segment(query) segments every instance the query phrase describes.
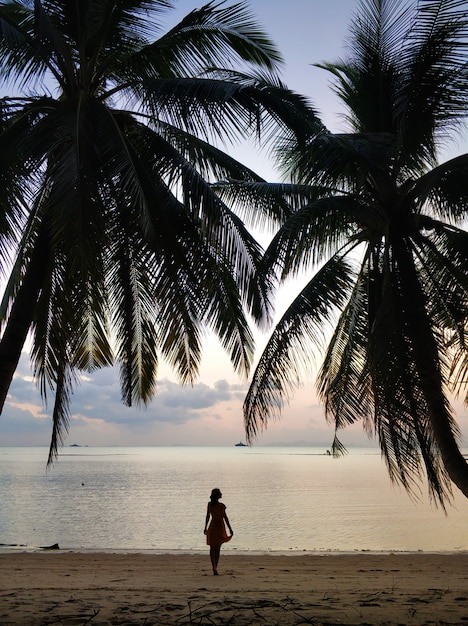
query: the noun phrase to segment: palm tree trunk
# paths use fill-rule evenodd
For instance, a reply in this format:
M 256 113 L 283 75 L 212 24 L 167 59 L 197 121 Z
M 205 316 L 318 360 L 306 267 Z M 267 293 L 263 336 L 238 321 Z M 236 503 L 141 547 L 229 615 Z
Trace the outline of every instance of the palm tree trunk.
M 0 341 L 0 414 L 2 413 L 7 394 L 14 374 L 16 370 L 27 335 L 33 321 L 37 302 L 43 283 L 46 266 L 44 255 L 45 251 L 45 245 L 40 238 L 33 252 L 27 269 L 12 305 L 4 331 Z

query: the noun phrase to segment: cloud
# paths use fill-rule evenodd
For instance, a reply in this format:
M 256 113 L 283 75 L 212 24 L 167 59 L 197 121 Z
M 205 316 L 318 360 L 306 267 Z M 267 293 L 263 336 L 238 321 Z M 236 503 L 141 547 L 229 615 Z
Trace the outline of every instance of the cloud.
M 246 385 L 233 384 L 222 378 L 210 385 L 202 382 L 189 386 L 183 386 L 167 378 L 159 380 L 154 398 L 147 406 L 135 407 L 127 407 L 122 403 L 118 370 L 114 368 L 104 368 L 93 373 L 80 375 L 71 399 L 71 426 L 93 427 L 97 430 L 102 430 L 105 426 L 137 429 L 162 424 L 178 426 L 199 420 L 213 419 L 220 420 L 223 412 L 233 406 L 240 407 L 246 392 Z M 53 394 L 49 394 L 47 408 L 43 403 L 36 385 L 32 378 L 27 355 L 23 355 L 11 386 L 0 422 L 0 431 L 3 435 L 15 433 L 40 433 L 49 438 L 51 431 L 51 415 L 54 399 Z
M 218 367 L 211 366 L 220 379 L 196 383 L 192 386 L 182 386 L 167 377 L 158 380 L 155 398 L 145 407 L 127 407 L 122 404 L 118 369 L 106 368 L 89 375 L 83 375 L 75 388 L 71 401 L 70 433 L 66 443 L 78 442 L 94 445 L 227 445 L 244 437 L 242 406 L 248 386 L 230 381 L 228 372 L 218 362 Z M 9 393 L 0 421 L 0 444 L 5 445 L 49 445 L 52 428 L 51 413 L 53 405 L 53 394 L 49 394 L 49 408 L 44 407 L 38 389 L 32 378 L 27 355 L 23 355 Z M 257 444 L 284 443 L 296 441 L 323 442 L 328 448 L 333 438 L 333 426 L 325 421 L 323 405 L 317 402 L 313 382 L 296 390 L 290 402 L 284 408 L 282 420 L 272 421 L 267 430 L 261 430 Z M 362 430 L 362 422 L 340 432 L 340 437 L 345 445 L 368 445 L 369 441 Z M 465 437 L 468 430 L 467 409 L 458 401 L 457 421 Z
M 102 370 L 95 373 L 91 380 L 83 382 L 77 387 L 72 400 L 72 413 L 78 412 L 90 418 L 103 419 L 108 423 L 129 424 L 142 424 L 154 421 L 167 422 L 175 424 L 182 424 L 192 420 L 198 419 L 208 411 L 213 410 L 221 403 L 242 402 L 245 392 L 241 390 L 239 385 L 232 385 L 226 380 L 217 381 L 212 387 L 202 382 L 189 386 L 184 386 L 165 378 L 158 382 L 155 396 L 147 406 L 137 407 L 127 407 L 122 404 L 120 389 L 116 372 Z

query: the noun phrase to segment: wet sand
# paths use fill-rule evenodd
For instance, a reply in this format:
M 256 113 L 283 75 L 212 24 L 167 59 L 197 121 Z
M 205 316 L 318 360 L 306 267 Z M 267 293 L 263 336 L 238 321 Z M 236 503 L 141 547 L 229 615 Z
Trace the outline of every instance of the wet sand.
M 450 554 L 407 553 L 387 554 L 356 553 L 352 554 L 320 553 L 281 556 L 221 553 L 218 577 L 212 575 L 208 554 L 163 554 L 87 553 L 46 551 L 37 553 L 15 552 L 0 554 L 0 623 L 5 626 L 10 624 L 33 625 L 51 624 L 140 625 L 228 624 L 232 626 L 257 624 L 285 626 L 304 624 L 322 625 L 468 624 L 468 553 Z

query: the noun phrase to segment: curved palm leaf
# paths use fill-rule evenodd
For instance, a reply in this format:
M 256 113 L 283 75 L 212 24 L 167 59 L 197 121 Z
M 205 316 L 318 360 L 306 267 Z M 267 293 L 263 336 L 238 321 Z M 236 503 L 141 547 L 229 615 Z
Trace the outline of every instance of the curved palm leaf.
M 285 402 L 305 371 L 310 371 L 311 361 L 316 359 L 314 351 L 324 345 L 326 334 L 326 325 L 331 324 L 335 313 L 349 297 L 352 286 L 353 272 L 352 268 L 340 255 L 336 255 L 327 262 L 301 292 L 283 315 L 269 341 L 256 367 L 244 405 L 245 426 L 248 440 L 252 441 L 262 427 L 266 426 L 268 420 L 279 418 Z

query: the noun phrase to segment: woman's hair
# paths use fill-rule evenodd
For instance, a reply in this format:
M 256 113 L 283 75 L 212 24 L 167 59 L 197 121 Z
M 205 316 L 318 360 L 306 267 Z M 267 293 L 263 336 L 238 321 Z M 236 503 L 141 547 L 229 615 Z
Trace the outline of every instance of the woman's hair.
M 211 491 L 211 495 L 210 498 L 211 504 L 213 504 L 217 503 L 221 496 L 222 495 L 220 489 L 216 488 L 215 488 Z

